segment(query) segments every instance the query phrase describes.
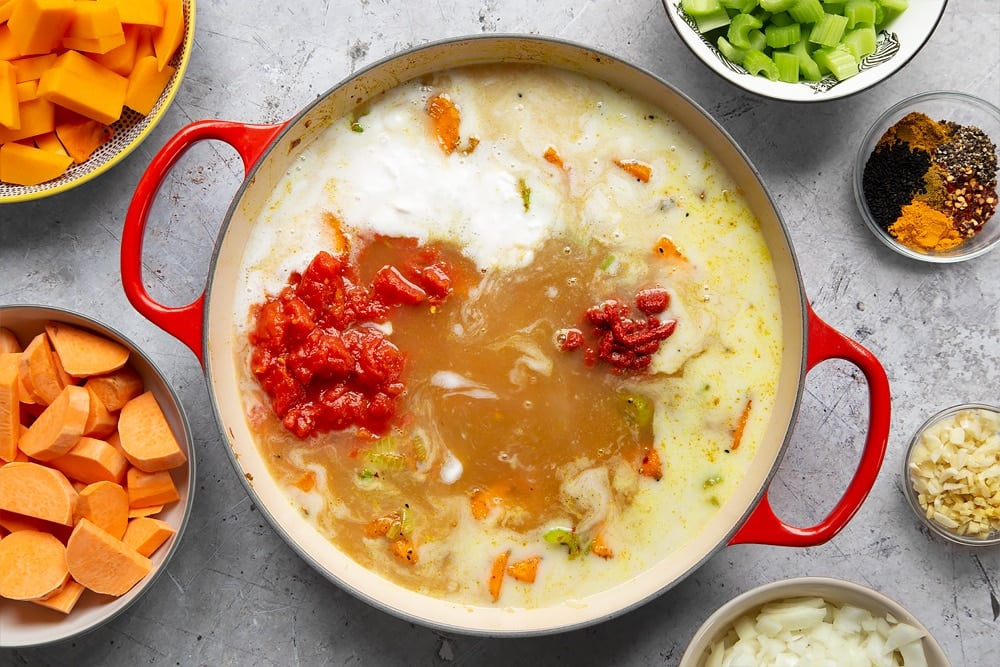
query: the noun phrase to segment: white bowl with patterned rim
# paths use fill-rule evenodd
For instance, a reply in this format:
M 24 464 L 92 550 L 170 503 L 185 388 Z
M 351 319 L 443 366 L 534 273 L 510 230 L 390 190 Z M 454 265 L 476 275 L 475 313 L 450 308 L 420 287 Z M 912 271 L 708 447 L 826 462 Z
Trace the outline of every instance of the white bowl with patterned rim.
M 938 25 L 948 0 L 911 0 L 907 9 L 893 20 L 878 34 L 876 51 L 862 60 L 859 73 L 840 81 L 829 75 L 816 82 L 802 81 L 795 83 L 772 81 L 765 77 L 751 74 L 741 65 L 728 60 L 719 50 L 715 43 L 698 31 L 694 19 L 683 11 L 681 0 L 661 0 L 672 24 L 682 41 L 709 69 L 727 81 L 751 93 L 765 97 L 792 102 L 820 102 L 846 97 L 867 89 L 888 78 L 901 69 L 920 51 Z

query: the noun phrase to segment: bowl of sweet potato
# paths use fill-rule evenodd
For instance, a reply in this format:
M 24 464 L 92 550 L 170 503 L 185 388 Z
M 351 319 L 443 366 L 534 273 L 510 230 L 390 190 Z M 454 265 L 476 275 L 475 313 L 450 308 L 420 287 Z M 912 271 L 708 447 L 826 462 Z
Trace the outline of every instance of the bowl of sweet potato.
M 178 547 L 193 502 L 194 454 L 189 426 L 178 398 L 148 357 L 123 335 L 81 314 L 42 306 L 0 306 L 0 628 L 0 648 L 34 646 L 65 640 L 93 630 L 116 617 L 150 589 Z
M 141 2 L 90 2 L 75 0 L 41 3 L 36 0 L 11 0 L 0 4 L 0 204 L 31 200 L 60 193 L 97 177 L 121 161 L 149 135 L 172 103 L 185 73 L 194 42 L 195 0 L 145 0 Z

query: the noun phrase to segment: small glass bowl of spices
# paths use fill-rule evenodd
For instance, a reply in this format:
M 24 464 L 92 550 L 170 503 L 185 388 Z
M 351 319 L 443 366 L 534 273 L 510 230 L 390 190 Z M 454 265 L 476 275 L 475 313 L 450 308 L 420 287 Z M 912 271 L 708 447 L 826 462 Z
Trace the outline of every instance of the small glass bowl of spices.
M 955 543 L 977 546 L 1000 544 L 1000 407 L 971 403 L 950 407 L 934 415 L 919 428 L 910 442 L 904 461 L 903 479 L 907 499 L 921 521 L 935 533 Z
M 855 164 L 854 193 L 861 215 L 874 234 L 889 247 L 910 258 L 939 263 L 963 261 L 984 254 L 1000 242 L 1000 216 L 996 215 L 998 203 L 997 185 L 998 167 L 997 144 L 1000 140 L 1000 109 L 985 100 L 960 92 L 939 91 L 923 93 L 904 100 L 891 107 L 876 121 L 863 140 Z

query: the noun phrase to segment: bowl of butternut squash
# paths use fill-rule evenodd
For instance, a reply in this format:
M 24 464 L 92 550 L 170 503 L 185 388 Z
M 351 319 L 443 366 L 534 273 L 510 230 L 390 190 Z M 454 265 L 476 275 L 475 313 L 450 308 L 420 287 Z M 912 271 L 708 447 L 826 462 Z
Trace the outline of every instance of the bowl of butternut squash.
M 0 204 L 30 200 L 60 193 L 97 177 L 121 161 L 149 135 L 173 101 L 187 67 L 194 39 L 195 0 L 9 0 L 0 3 Z
M 107 326 L 70 311 L 39 306 L 0 306 L 0 628 L 0 648 L 35 646 L 73 638 L 101 626 L 125 610 L 151 587 L 177 548 L 193 503 L 194 456 L 191 434 L 181 404 L 156 367 L 134 344 Z

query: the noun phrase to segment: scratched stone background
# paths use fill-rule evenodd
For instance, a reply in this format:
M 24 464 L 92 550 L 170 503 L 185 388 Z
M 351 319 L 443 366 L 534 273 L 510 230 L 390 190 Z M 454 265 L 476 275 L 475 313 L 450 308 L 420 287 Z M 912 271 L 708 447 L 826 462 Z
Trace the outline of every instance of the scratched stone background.
M 195 47 L 186 79 L 165 119 L 140 148 L 107 175 L 55 198 L 0 207 L 0 304 L 42 303 L 74 308 L 116 326 L 145 348 L 175 387 L 187 411 L 197 448 L 196 508 L 179 551 L 150 593 L 112 623 L 82 638 L 42 648 L 0 651 L 0 665 L 675 665 L 699 624 L 717 607 L 750 587 L 791 576 L 826 574 L 872 586 L 901 602 L 930 627 L 956 667 L 991 667 L 1000 663 L 1000 626 L 993 607 L 1000 588 L 1000 548 L 973 550 L 944 543 L 916 525 L 901 495 L 901 456 L 911 432 L 933 411 L 962 401 L 1000 402 L 1000 253 L 952 266 L 924 265 L 896 256 L 873 238 L 855 211 L 849 182 L 856 146 L 879 112 L 904 97 L 930 89 L 958 89 L 1000 104 L 1000 5 L 993 0 L 953 0 L 928 45 L 902 71 L 878 88 L 850 98 L 816 105 L 792 105 L 753 98 L 714 76 L 687 51 L 669 24 L 659 0 L 598 0 L 574 3 L 527 0 L 439 0 L 435 2 L 210 0 L 198 3 Z M 582 42 L 645 67 L 682 90 L 715 117 L 744 149 L 773 193 L 790 232 L 807 294 L 821 318 L 868 347 L 883 362 L 893 386 L 892 430 L 884 466 L 867 502 L 848 526 L 827 545 L 803 549 L 746 545 L 724 548 L 690 577 L 638 610 L 591 628 L 554 636 L 503 640 L 446 634 L 398 620 L 348 595 L 309 568 L 269 527 L 245 494 L 219 436 L 200 367 L 188 349 L 131 310 L 120 285 L 118 255 L 123 216 L 135 186 L 151 156 L 180 126 L 207 117 L 259 123 L 283 121 L 357 69 L 405 48 L 448 37 L 482 33 L 529 33 Z M 805 526 L 822 518 L 844 489 L 860 447 L 868 407 L 863 381 L 853 366 L 837 361 L 825 363 L 808 375 L 794 435 L 769 492 L 779 515 Z M 189 152 L 170 175 L 155 205 L 144 257 L 146 284 L 155 297 L 172 306 L 187 303 L 202 290 L 218 226 L 242 177 L 242 165 L 231 147 L 208 141 Z

